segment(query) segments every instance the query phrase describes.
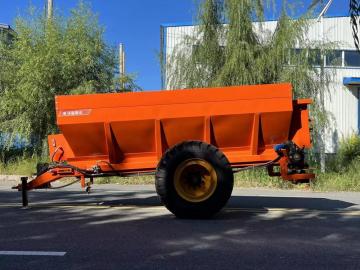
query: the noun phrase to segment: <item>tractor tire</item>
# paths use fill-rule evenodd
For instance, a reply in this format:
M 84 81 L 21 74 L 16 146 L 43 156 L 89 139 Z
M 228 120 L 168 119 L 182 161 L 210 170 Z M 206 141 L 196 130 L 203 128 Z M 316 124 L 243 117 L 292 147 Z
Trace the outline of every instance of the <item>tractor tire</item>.
M 229 162 L 225 155 L 218 149 L 214 146 L 200 141 L 186 141 L 176 145 L 165 152 L 157 167 L 155 180 L 156 190 L 162 202 L 171 213 L 180 218 L 189 218 L 202 219 L 211 217 L 222 209 L 230 198 L 233 188 L 233 172 Z

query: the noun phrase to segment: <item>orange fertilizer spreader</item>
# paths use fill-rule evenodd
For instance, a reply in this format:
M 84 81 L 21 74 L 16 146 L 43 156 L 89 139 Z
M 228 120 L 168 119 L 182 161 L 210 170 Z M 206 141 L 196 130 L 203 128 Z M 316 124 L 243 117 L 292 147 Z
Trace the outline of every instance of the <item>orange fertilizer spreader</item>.
M 114 176 L 125 176 L 154 173 L 157 192 L 163 204 L 178 217 L 195 218 L 210 217 L 221 209 L 230 198 L 233 187 L 233 173 L 255 167 L 267 167 L 270 176 L 279 176 L 283 179 L 295 182 L 309 181 L 315 177 L 308 169 L 305 159 L 304 149 L 311 147 L 309 127 L 309 118 L 307 106 L 312 102 L 308 99 L 292 100 L 292 88 L 290 84 L 273 84 L 267 85 L 241 86 L 153 92 L 117 93 L 59 96 L 56 97 L 57 124 L 62 133 L 48 136 L 51 163 L 38 165 L 37 176 L 29 181 L 22 179 L 22 184 L 16 188 L 23 191 L 23 200 L 27 190 L 50 187 L 51 182 L 66 177 L 76 177 L 88 192 L 95 177 Z

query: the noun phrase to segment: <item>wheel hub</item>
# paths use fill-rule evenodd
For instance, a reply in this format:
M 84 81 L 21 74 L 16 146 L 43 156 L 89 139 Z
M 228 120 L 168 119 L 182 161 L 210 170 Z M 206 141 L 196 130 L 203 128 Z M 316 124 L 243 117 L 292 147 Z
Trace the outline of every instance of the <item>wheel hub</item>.
M 174 183 L 175 189 L 180 197 L 190 202 L 200 202 L 204 201 L 210 197 L 214 192 L 216 188 L 217 184 L 217 175 L 215 170 L 212 165 L 208 162 L 204 160 L 200 159 L 188 159 L 181 163 L 178 167 L 175 172 L 174 179 Z

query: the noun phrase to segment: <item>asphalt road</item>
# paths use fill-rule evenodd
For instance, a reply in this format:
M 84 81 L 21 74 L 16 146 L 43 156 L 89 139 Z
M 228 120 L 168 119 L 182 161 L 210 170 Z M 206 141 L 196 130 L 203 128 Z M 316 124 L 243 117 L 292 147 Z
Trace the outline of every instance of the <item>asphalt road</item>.
M 39 254 L 30 256 L 20 255 L 0 255 L 0 269 L 4 270 L 11 269 L 343 269 L 360 269 L 360 193 L 322 193 L 249 189 L 235 189 L 227 207 L 212 220 L 182 220 L 176 218 L 160 205 L 152 186 L 131 186 L 103 185 L 95 187 L 90 195 L 83 193 L 78 186 L 60 190 L 46 190 L 29 192 L 30 207 L 24 210 L 20 206 L 20 193 L 11 190 L 7 187 L 0 187 L 0 254 L 11 251 L 24 252 L 61 252 L 56 256 L 52 253 Z

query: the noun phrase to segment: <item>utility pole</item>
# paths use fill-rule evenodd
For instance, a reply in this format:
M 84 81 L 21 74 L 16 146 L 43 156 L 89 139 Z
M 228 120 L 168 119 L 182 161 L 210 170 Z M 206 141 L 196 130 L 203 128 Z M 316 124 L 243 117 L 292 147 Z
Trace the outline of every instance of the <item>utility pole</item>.
M 53 17 L 53 0 L 47 0 L 47 18 L 50 19 Z
M 121 84 L 121 88 L 124 89 L 125 87 L 125 83 L 124 79 L 125 75 L 125 52 L 123 43 L 120 43 L 119 46 L 119 76 Z

